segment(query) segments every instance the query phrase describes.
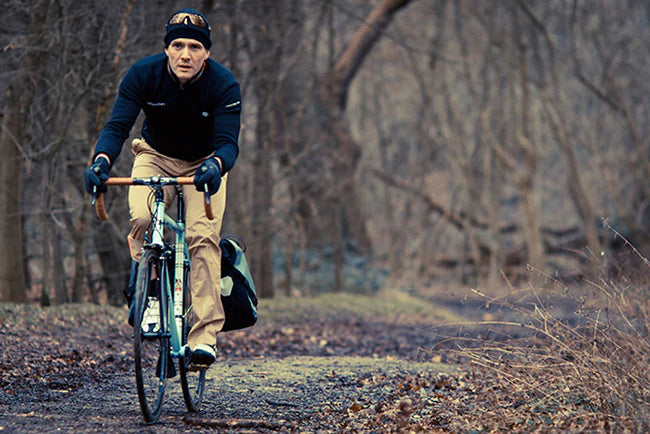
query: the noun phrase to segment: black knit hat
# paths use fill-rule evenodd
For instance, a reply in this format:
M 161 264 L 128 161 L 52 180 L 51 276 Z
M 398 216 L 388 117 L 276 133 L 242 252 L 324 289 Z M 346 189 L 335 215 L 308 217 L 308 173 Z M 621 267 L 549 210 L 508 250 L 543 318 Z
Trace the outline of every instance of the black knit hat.
M 210 32 L 211 28 L 207 19 L 203 14 L 191 8 L 182 9 L 174 13 L 167 22 L 166 27 L 166 33 L 164 39 L 166 48 L 174 40 L 180 38 L 187 38 L 199 41 L 208 51 L 211 47 Z

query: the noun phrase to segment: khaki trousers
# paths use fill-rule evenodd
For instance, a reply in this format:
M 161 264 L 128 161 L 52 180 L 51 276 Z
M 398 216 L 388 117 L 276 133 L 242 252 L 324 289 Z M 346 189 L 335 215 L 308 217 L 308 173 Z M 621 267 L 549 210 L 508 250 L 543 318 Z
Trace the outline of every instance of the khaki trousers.
M 222 329 L 225 320 L 225 316 L 220 297 L 221 263 L 221 251 L 219 247 L 220 233 L 225 208 L 227 175 L 222 178 L 220 189 L 211 199 L 214 216 L 214 220 L 208 220 L 205 215 L 203 193 L 197 191 L 194 185 L 183 185 L 186 217 L 186 236 L 191 262 L 190 280 L 193 311 L 197 319 L 188 336 L 188 344 L 192 350 L 199 344 L 216 345 L 216 334 Z M 165 156 L 156 151 L 142 139 L 135 139 L 132 143 L 132 150 L 135 156 L 132 172 L 132 177 L 142 177 L 158 175 L 175 177 L 192 176 L 205 159 L 190 162 Z M 151 221 L 150 204 L 154 201 L 149 188 L 145 186 L 130 186 L 128 195 L 131 229 L 128 239 L 131 257 L 137 262 L 141 258 L 144 235 Z M 168 207 L 175 197 L 174 188 L 170 186 L 165 191 L 165 202 Z

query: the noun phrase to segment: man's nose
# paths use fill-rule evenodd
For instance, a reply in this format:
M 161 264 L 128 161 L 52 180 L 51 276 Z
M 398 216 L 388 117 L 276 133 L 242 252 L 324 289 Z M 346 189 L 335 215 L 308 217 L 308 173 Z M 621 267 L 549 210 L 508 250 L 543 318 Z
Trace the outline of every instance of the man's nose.
M 190 51 L 188 47 L 187 47 L 183 49 L 182 49 L 181 53 L 181 57 L 185 59 L 189 58 L 190 56 Z

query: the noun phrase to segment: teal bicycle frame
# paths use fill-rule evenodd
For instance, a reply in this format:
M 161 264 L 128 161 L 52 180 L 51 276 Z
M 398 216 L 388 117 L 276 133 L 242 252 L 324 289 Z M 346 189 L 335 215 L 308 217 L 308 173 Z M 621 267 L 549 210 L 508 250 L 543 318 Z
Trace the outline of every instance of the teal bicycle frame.
M 178 217 L 176 221 L 167 214 L 165 208 L 164 196 L 162 190 L 156 190 L 152 220 L 151 240 L 143 248 L 155 249 L 163 253 L 167 247 L 164 240 L 164 225 L 175 233 L 174 252 L 174 274 L 173 297 L 168 273 L 162 273 L 161 280 L 161 292 L 167 301 L 173 300 L 173 313 L 169 302 L 165 303 L 168 313 L 162 321 L 163 330 L 170 330 L 171 357 L 177 358 L 186 356 L 187 348 L 181 348 L 181 332 L 183 325 L 183 292 L 185 277 L 185 271 L 190 263 L 187 245 L 185 241 L 185 224 L 182 217 L 184 213 L 182 188 L 176 184 L 178 209 Z M 163 257 L 163 268 L 167 269 L 171 264 L 165 263 L 170 257 L 166 253 Z M 174 318 L 173 324 L 167 324 L 169 318 Z
M 171 356 L 175 358 L 185 357 L 188 348 L 181 348 L 181 335 L 183 324 L 183 290 L 185 282 L 185 272 L 190 263 L 187 245 L 185 239 L 184 206 L 183 195 L 181 185 L 193 183 L 193 177 L 169 177 L 153 176 L 141 178 L 110 178 L 106 181 L 106 185 L 138 185 L 154 187 L 160 187 L 172 185 L 176 188 L 177 198 L 177 220 L 175 220 L 166 213 L 163 188 L 154 188 L 154 202 L 152 220 L 152 228 L 149 242 L 145 244 L 144 249 L 155 249 L 163 254 L 167 248 L 164 239 L 164 225 L 175 233 L 174 252 L 174 275 L 173 298 L 168 274 L 164 272 L 161 278 L 162 287 L 161 292 L 167 300 L 173 300 L 173 312 L 169 311 L 169 303 L 167 303 L 167 315 L 161 319 L 164 331 L 169 329 L 171 349 Z M 103 194 L 97 194 L 93 199 L 99 219 L 105 221 L 109 218 L 105 210 Z M 206 216 L 210 219 L 214 219 L 206 184 L 204 195 Z M 165 253 L 162 261 L 167 261 L 170 257 Z M 173 325 L 169 324 L 168 318 L 174 318 Z M 170 264 L 165 264 L 166 269 Z
M 170 371 L 163 369 L 168 363 L 165 358 L 180 359 L 181 379 L 184 400 L 189 411 L 193 412 L 198 411 L 202 398 L 205 378 L 205 369 L 191 369 L 187 362 L 190 354 L 188 346 L 184 344 L 186 334 L 191 326 L 192 309 L 191 304 L 184 304 L 190 300 L 189 289 L 187 280 L 190 267 L 189 251 L 185 238 L 185 208 L 182 185 L 193 184 L 193 177 L 168 177 L 153 176 L 142 178 L 108 178 L 106 185 L 148 186 L 152 188 L 154 199 L 151 209 L 152 216 L 150 229 L 145 237 L 144 252 L 138 270 L 135 297 L 141 297 L 136 299 L 134 309 L 138 312 L 135 321 L 140 321 L 148 296 L 159 298 L 160 328 L 156 331 L 152 330 L 144 331 L 139 323 L 135 323 L 134 345 L 136 380 L 141 409 L 146 422 L 151 423 L 158 419 L 164 399 L 166 379 Z M 153 342 L 160 340 L 158 359 L 159 368 L 155 370 L 154 382 L 150 381 L 147 375 L 149 365 L 144 362 L 147 352 L 147 342 Z M 176 189 L 177 217 L 173 218 L 166 212 L 164 187 L 172 186 Z M 101 193 L 94 196 L 95 206 L 99 218 L 103 221 L 108 219 L 104 204 L 104 197 Z M 204 192 L 205 213 L 208 219 L 213 218 L 207 186 Z M 170 243 L 165 241 L 165 226 L 174 232 L 174 241 Z M 150 291 L 149 285 L 158 280 L 160 287 L 154 287 L 155 295 L 142 291 Z M 151 273 L 158 273 L 154 280 Z

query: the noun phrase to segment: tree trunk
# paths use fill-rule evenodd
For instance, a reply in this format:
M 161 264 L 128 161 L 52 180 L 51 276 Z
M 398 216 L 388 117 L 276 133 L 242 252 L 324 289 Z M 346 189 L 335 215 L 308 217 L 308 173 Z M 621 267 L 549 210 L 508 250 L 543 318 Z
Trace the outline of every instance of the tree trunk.
M 544 110 L 565 159 L 567 174 L 567 184 L 571 198 L 578 214 L 586 229 L 587 244 L 593 255 L 599 255 L 602 250 L 598 236 L 594 211 L 582 183 L 577 162 L 569 134 L 550 100 L 546 98 L 543 102 Z M 557 107 L 566 107 L 561 89 L 557 64 L 555 60 L 557 47 L 547 28 L 532 12 L 523 1 L 518 4 L 522 9 L 541 31 L 547 43 L 550 55 L 551 83 Z
M 273 180 L 272 164 L 275 146 L 282 135 L 277 111 L 274 103 L 277 99 L 277 81 L 280 74 L 280 61 L 283 53 L 282 46 L 275 38 L 282 33 L 284 6 L 275 1 L 265 0 L 260 2 L 254 12 L 255 24 L 255 35 L 257 44 L 255 56 L 258 62 L 255 80 L 255 95 L 258 107 L 257 111 L 258 115 L 256 130 L 256 138 L 257 144 L 253 158 L 252 179 L 251 230 L 253 235 L 251 245 L 251 269 L 261 298 L 268 298 L 274 296 L 272 251 L 273 233 L 272 210 Z
M 71 290 L 71 302 L 78 303 L 83 301 L 83 285 L 86 272 L 86 262 L 85 257 L 84 238 L 83 236 L 86 232 L 85 224 L 87 212 L 83 211 L 78 221 L 78 225 L 71 235 L 71 238 L 73 242 L 74 262 L 74 269 Z
M 411 0 L 383 0 L 370 14 L 353 36 L 331 70 L 327 73 L 329 79 L 325 85 L 328 95 L 323 95 L 332 109 L 345 110 L 349 88 L 352 80 L 375 44 L 389 24 L 397 11 L 408 4 Z
M 50 1 L 42 0 L 33 7 L 30 19 L 28 46 L 17 77 L 8 87 L 5 98 L 5 106 L 0 139 L 0 248 L 3 252 L 3 259 L 0 263 L 0 301 L 17 302 L 28 302 L 24 261 L 23 230 L 21 214 L 22 175 L 23 159 L 21 152 L 27 140 L 26 128 L 28 113 L 36 92 L 35 83 L 31 76 L 39 72 L 42 67 L 45 58 L 39 49 L 43 36 L 42 31 L 48 24 L 47 15 Z
M 125 234 L 110 221 L 106 224 L 95 227 L 92 234 L 95 250 L 98 254 L 102 270 L 102 280 L 106 289 L 108 302 L 112 305 L 117 306 L 123 305 L 125 301 L 122 292 L 128 281 L 130 266 L 130 257 Z M 88 136 L 93 137 L 95 142 L 106 120 L 106 115 L 109 109 L 114 90 L 120 79 L 119 68 L 128 31 L 129 19 L 137 0 L 127 0 L 122 14 L 122 18 L 119 25 L 120 33 L 114 48 L 114 56 L 105 66 L 105 90 L 104 97 L 98 101 L 88 101 L 89 106 L 97 107 L 94 120 L 88 124 L 89 131 Z M 77 226 L 83 228 L 85 216 L 81 215 Z M 96 294 L 91 295 L 96 301 Z
M 399 9 L 408 4 L 410 0 L 384 0 L 372 10 L 368 17 L 352 37 L 341 54 L 336 60 L 333 67 L 322 77 L 318 96 L 324 115 L 321 121 L 321 126 L 331 139 L 334 151 L 332 155 L 332 178 L 334 185 L 318 200 L 320 207 L 326 208 L 330 202 L 328 196 L 336 197 L 333 207 L 339 208 L 329 213 L 335 219 L 339 216 L 345 219 L 343 225 L 340 221 L 332 222 L 328 225 L 335 257 L 342 261 L 346 244 L 345 240 L 354 240 L 358 251 L 368 253 L 371 249 L 371 242 L 366 225 L 366 218 L 356 186 L 355 175 L 361 155 L 361 148 L 351 135 L 349 124 L 344 114 L 347 104 L 347 97 L 352 80 L 375 44 L 391 21 L 393 16 Z M 335 267 L 335 287 L 342 285 L 342 263 Z M 321 177 L 321 184 L 328 185 Z
M 22 157 L 19 152 L 20 143 L 24 142 L 25 132 L 25 114 L 21 113 L 22 109 L 20 99 L 17 95 L 20 91 L 17 83 L 9 86 L 5 98 L 5 113 L 2 125 L 2 134 L 0 139 L 0 248 L 3 252 L 3 259 L 0 263 L 0 302 L 27 302 L 23 261 L 23 236 L 22 219 L 20 214 L 21 204 L 21 193 Z
M 52 280 L 54 288 L 54 304 L 62 304 L 70 301 L 67 288 L 64 261 L 64 250 L 62 245 L 63 239 L 54 221 L 50 217 L 49 222 L 50 229 L 52 232 L 51 243 L 52 241 L 52 252 L 53 278 Z
M 359 249 L 364 252 L 369 252 L 371 245 L 361 201 L 354 186 L 354 178 L 361 154 L 361 148 L 351 136 L 348 122 L 344 116 L 350 84 L 369 53 L 398 10 L 408 4 L 411 0 L 384 0 L 375 8 L 350 40 L 330 71 L 322 78 L 319 93 L 320 102 L 324 105 L 326 115 L 321 123 L 334 140 L 336 161 L 334 163 L 334 179 L 341 184 L 335 188 L 334 193 L 341 196 L 345 205 L 346 227 L 350 227 L 350 234 L 357 242 Z M 343 237 L 343 233 L 335 236 Z
M 253 191 L 251 224 L 252 228 L 251 257 L 251 269 L 259 292 L 259 296 L 263 298 L 269 298 L 274 296 L 272 261 L 272 252 L 271 211 L 273 187 L 271 164 L 270 139 L 267 126 L 269 122 L 263 118 L 273 111 L 269 108 L 268 94 L 261 89 L 258 102 L 260 106 L 257 131 L 258 146 L 254 157 L 253 172 Z
M 333 205 L 330 210 L 332 214 L 331 218 L 333 223 L 332 225 L 334 237 L 333 239 L 334 249 L 333 261 L 334 265 L 334 277 L 333 290 L 336 292 L 341 292 L 344 288 L 344 284 L 343 271 L 345 250 L 343 244 L 344 237 L 341 234 L 343 233 L 342 224 L 342 209 L 345 205 L 341 203 L 343 199 L 339 198 L 333 200 Z
M 243 165 L 241 155 L 245 153 L 247 149 L 244 134 L 241 134 L 239 139 L 240 155 L 238 162 L 229 174 L 227 189 L 227 205 L 222 228 L 223 233 L 234 233 L 248 241 L 251 233 L 251 226 L 247 190 L 249 178 L 245 176 L 247 167 Z M 222 17 L 228 20 L 230 26 L 216 26 L 213 30 L 213 40 L 224 40 L 226 56 L 225 64 L 232 72 L 235 77 L 241 79 L 242 73 L 238 59 L 241 53 L 241 48 L 238 43 L 242 22 L 242 15 L 239 10 L 238 0 L 225 0 L 220 2 L 221 15 L 217 19 Z M 248 105 L 246 100 L 243 105 Z
M 513 11 L 514 17 L 516 43 L 519 49 L 519 68 L 521 84 L 520 121 L 520 134 L 516 139 L 524 155 L 524 170 L 520 172 L 519 188 L 522 196 L 522 202 L 524 217 L 524 230 L 529 262 L 537 271 L 533 271 L 533 281 L 537 281 L 536 277 L 545 266 L 544 250 L 541 238 L 539 218 L 540 211 L 536 200 L 535 187 L 535 180 L 539 163 L 539 156 L 530 139 L 530 88 L 528 66 L 528 40 L 520 27 L 517 13 Z
M 567 186 L 571 197 L 577 212 L 581 220 L 585 227 L 587 243 L 592 255 L 599 257 L 602 248 L 599 239 L 596 223 L 596 216 L 590 201 L 584 188 L 580 175 L 577 161 L 571 140 L 557 113 L 550 102 L 546 101 L 544 105 L 547 115 L 551 123 L 552 127 L 561 149 L 564 155 L 567 173 Z
M 117 306 L 122 306 L 125 302 L 122 291 L 128 284 L 130 258 L 127 245 L 124 236 L 120 234 L 111 227 L 103 226 L 101 230 L 97 230 L 93 232 L 93 237 L 97 252 L 103 272 L 102 280 L 106 289 L 108 302 L 112 305 Z

